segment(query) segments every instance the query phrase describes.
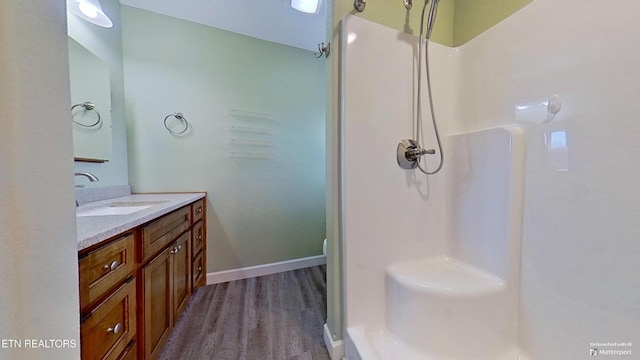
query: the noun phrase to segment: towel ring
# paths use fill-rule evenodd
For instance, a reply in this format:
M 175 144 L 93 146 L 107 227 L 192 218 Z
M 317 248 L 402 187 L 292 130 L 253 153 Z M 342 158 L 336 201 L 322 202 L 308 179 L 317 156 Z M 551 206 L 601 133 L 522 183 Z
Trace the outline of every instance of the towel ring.
M 175 135 L 179 135 L 183 134 L 189 129 L 190 125 L 182 113 L 178 112 L 175 113 L 167 115 L 164 119 L 164 125 L 170 134 Z M 180 131 L 175 131 L 171 129 L 168 125 L 167 120 L 171 117 L 173 117 L 178 120 L 184 123 L 184 127 L 185 128 Z
M 97 126 L 101 124 L 101 117 L 100 113 L 96 110 L 95 105 L 94 103 L 90 102 L 83 102 L 85 103 L 76 104 L 72 106 L 70 110 L 72 113 L 72 121 L 78 125 L 87 128 L 92 128 Z M 74 116 L 73 111 L 75 107 L 80 107 L 84 108 L 84 111 L 91 111 L 95 112 L 97 116 L 97 121 L 89 125 L 76 121 Z

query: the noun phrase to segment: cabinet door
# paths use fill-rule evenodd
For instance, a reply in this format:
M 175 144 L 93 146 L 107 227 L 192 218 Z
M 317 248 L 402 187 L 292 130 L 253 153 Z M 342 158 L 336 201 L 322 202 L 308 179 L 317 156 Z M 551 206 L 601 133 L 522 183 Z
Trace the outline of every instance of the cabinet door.
M 185 308 L 191 292 L 191 232 L 186 232 L 176 240 L 171 250 L 172 255 L 173 277 L 173 302 L 174 322 Z
M 144 300 L 144 337 L 143 342 L 145 359 L 155 359 L 159 354 L 165 341 L 169 334 L 173 320 L 173 314 L 171 302 L 172 262 L 171 247 L 158 255 L 147 265 L 142 269 Z

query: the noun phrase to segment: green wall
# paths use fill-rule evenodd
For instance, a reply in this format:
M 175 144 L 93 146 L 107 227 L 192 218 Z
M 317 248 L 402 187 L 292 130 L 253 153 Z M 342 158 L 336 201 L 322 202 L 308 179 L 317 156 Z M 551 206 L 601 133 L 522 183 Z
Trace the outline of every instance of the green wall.
M 324 132 L 325 120 L 325 61 L 314 57 L 313 52 L 265 41 L 122 5 L 124 67 L 129 149 L 129 179 L 133 192 L 204 191 L 208 192 L 207 227 L 208 240 L 207 271 L 214 272 L 320 255 L 325 234 Z M 164 127 L 163 118 L 175 112 L 182 112 L 193 127 L 186 136 L 171 136 Z
M 420 28 L 420 20 L 422 7 L 424 3 L 421 1 L 414 1 L 413 9 L 407 10 L 404 6 L 402 0 L 368 0 L 364 11 L 360 13 L 354 10 L 354 0 L 335 0 L 333 6 L 334 29 L 337 29 L 339 22 L 345 14 L 354 14 L 375 22 L 418 36 Z M 454 33 L 453 29 L 455 4 L 454 0 L 442 0 L 439 5 L 437 18 L 433 33 L 432 39 L 436 42 L 453 47 Z
M 455 0 L 455 9 L 453 23 L 455 24 L 453 36 L 453 42 L 454 46 L 462 45 L 490 28 L 533 1 L 534 0 Z
M 441 44 L 449 46 L 460 46 L 501 21 L 528 4 L 534 0 L 440 0 L 436 22 L 434 29 L 432 40 Z M 335 0 L 333 7 L 334 26 L 338 26 L 340 19 L 346 14 L 355 14 L 367 19 L 416 36 L 419 35 L 421 12 L 424 1 L 414 0 L 413 7 L 410 11 L 405 8 L 402 0 L 368 0 L 364 11 L 360 13 L 353 9 L 353 0 Z

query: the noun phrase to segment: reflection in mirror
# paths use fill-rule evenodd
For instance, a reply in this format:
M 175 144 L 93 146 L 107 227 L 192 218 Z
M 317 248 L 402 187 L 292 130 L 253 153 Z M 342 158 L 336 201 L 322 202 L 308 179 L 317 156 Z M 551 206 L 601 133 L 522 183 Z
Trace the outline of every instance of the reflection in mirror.
M 98 162 L 104 162 L 109 160 L 111 156 L 111 146 L 112 142 L 111 133 L 111 97 L 109 71 L 106 63 L 73 39 L 68 38 L 69 54 L 69 66 L 71 97 L 72 106 L 70 115 L 73 123 L 74 156 L 76 160 Z

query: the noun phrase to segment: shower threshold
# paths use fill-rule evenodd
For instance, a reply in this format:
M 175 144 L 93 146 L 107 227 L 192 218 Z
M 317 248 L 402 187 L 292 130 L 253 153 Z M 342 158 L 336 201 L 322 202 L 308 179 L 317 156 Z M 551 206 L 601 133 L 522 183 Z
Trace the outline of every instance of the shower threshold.
M 472 359 L 463 359 L 439 356 L 431 354 L 427 354 L 417 351 L 404 343 L 387 330 L 367 331 L 363 326 L 346 329 L 351 347 L 347 345 L 347 360 L 395 360 L 399 359 L 408 360 L 531 360 L 521 353 L 519 349 L 514 348 L 498 357 L 484 357 L 480 354 Z

